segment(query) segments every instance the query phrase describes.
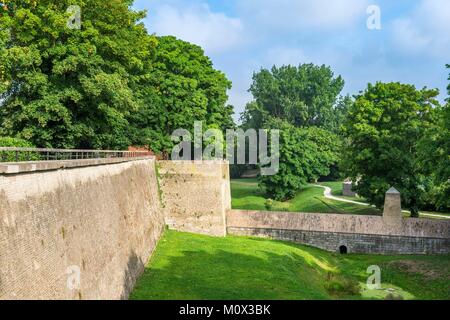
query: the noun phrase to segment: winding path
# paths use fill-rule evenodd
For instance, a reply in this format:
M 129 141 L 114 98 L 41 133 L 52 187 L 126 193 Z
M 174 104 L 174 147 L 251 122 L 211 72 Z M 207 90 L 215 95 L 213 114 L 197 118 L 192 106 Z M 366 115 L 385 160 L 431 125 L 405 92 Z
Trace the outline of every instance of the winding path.
M 355 204 L 366 206 L 371 206 L 370 204 L 362 202 L 345 199 L 338 197 L 332 195 L 332 191 L 331 188 L 325 186 L 319 185 L 314 185 L 312 186 L 319 187 L 325 189 L 324 192 L 324 196 L 325 198 L 337 201 Z M 424 213 L 420 213 L 421 216 L 425 216 L 437 218 L 450 219 L 450 216 L 441 215 L 435 214 Z M 405 210 L 404 210 L 401 212 L 410 212 Z

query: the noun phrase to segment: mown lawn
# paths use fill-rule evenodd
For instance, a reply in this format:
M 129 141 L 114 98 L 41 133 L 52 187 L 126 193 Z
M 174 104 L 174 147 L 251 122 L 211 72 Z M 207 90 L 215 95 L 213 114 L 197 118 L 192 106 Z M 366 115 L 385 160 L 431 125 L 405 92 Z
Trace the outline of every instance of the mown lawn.
M 328 199 L 323 196 L 324 189 L 316 186 L 308 185 L 298 193 L 294 199 L 284 202 L 274 201 L 271 211 L 285 211 L 294 212 L 317 213 L 334 213 L 351 214 L 378 215 L 382 213 L 375 208 L 361 205 L 336 201 Z M 233 209 L 252 210 L 268 210 L 265 206 L 266 198 L 259 188 L 257 179 L 237 179 L 231 181 L 231 185 L 232 205 Z M 334 195 L 342 195 L 342 182 L 327 182 L 322 185 L 330 187 Z M 351 200 L 363 201 L 357 198 Z
M 358 196 L 356 197 L 347 197 L 343 196 L 343 182 L 339 181 L 331 181 L 329 182 L 322 182 L 318 183 L 318 184 L 329 187 L 331 188 L 332 192 L 331 192 L 333 196 L 337 196 L 342 198 L 354 201 L 364 202 L 367 201 L 363 198 Z
M 255 299 L 259 300 L 272 299 L 383 299 L 388 298 L 419 299 L 450 299 L 450 256 L 386 256 L 364 255 L 340 255 L 305 246 L 272 240 L 230 236 L 223 238 L 211 237 L 171 231 L 166 231 L 145 271 L 130 298 L 142 300 L 149 299 L 177 300 L 194 299 Z M 365 290 L 365 284 L 369 275 L 365 272 L 370 265 L 378 265 L 381 269 L 382 290 Z

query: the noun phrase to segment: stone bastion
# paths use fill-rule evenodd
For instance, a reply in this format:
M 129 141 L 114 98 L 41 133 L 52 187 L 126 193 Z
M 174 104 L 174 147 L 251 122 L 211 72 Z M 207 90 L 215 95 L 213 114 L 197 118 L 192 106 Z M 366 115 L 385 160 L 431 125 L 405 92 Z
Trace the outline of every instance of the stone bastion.
M 402 217 L 399 193 L 394 189 L 387 191 L 383 216 L 244 211 L 231 209 L 229 164 L 222 161 L 185 162 L 157 161 L 152 157 L 130 159 L 96 159 L 8 163 L 0 163 L 0 299 L 126 299 L 156 246 L 165 226 L 177 230 L 214 236 L 239 235 L 265 237 L 305 244 L 335 252 L 349 253 L 404 254 L 450 254 L 450 221 L 423 219 L 406 219 Z

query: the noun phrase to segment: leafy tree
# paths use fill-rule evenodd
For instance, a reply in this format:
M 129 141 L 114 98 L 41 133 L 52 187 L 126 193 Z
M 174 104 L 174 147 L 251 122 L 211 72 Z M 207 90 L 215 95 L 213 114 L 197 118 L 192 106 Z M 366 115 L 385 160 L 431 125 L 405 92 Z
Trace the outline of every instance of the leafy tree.
M 149 35 L 140 21 L 146 13 L 130 10 L 132 0 L 84 0 L 80 1 L 66 0 L 37 0 L 3 1 L 3 13 L 0 17 L 0 100 L 2 104 L 0 111 L 0 133 L 26 139 L 41 147 L 122 148 L 129 145 L 127 115 L 139 109 L 141 102 L 136 92 L 149 73 L 151 55 L 155 46 L 155 39 Z M 67 24 L 71 17 L 66 11 L 69 5 L 81 6 L 82 18 L 81 29 L 69 28 Z
M 260 128 L 265 118 L 269 116 L 285 120 L 298 127 L 307 127 L 314 126 L 323 127 L 336 132 L 339 126 L 335 117 L 340 110 L 335 109 L 337 98 L 344 86 L 344 82 L 340 75 L 336 78 L 329 67 L 310 64 L 302 64 L 298 67 L 292 66 L 274 67 L 270 70 L 264 69 L 253 75 L 253 82 L 249 90 L 253 95 L 255 102 L 249 105 L 244 116 L 253 120 L 256 128 Z
M 270 70 L 263 69 L 253 75 L 253 82 L 249 90 L 253 95 L 254 101 L 248 103 L 245 110 L 241 115 L 244 128 L 268 128 L 281 130 L 280 153 L 280 170 L 277 175 L 270 177 L 262 177 L 262 184 L 272 198 L 285 200 L 293 197 L 306 183 L 331 174 L 330 169 L 333 169 L 332 175 L 337 176 L 337 165 L 339 152 L 338 147 L 341 143 L 341 139 L 337 134 L 349 107 L 353 101 L 350 97 L 338 97 L 344 86 L 344 81 L 340 76 L 336 77 L 329 67 L 310 64 L 302 64 L 297 67 L 291 66 L 274 67 Z
M 258 129 L 263 128 L 265 120 L 270 118 L 269 113 L 263 109 L 261 105 L 260 105 L 255 101 L 251 101 L 245 106 L 245 110 L 241 113 L 240 118 L 242 125 L 242 129 L 251 129 L 249 128 Z
M 333 110 L 334 110 L 334 114 L 329 121 L 329 125 L 325 128 L 328 129 L 333 132 L 338 134 L 341 135 L 342 131 L 342 126 L 344 123 L 347 117 L 348 112 L 354 102 L 353 98 L 348 95 L 339 98 Z
M 423 199 L 425 203 L 430 209 L 446 211 L 450 210 L 450 105 L 448 105 L 433 110 L 434 123 L 426 130 L 424 136 L 419 140 L 418 149 L 418 164 L 425 174 L 423 183 L 425 193 Z
M 0 147 L 26 147 L 30 148 L 34 147 L 31 143 L 22 139 L 15 138 L 9 137 L 0 137 Z
M 195 121 L 204 121 L 204 129 L 212 128 L 224 130 L 235 127 L 232 118 L 233 108 L 226 104 L 228 98 L 227 90 L 231 88 L 231 83 L 223 73 L 214 69 L 211 61 L 200 47 L 171 36 L 159 37 L 154 59 L 152 72 L 141 92 L 143 98 L 145 102 L 138 112 L 130 116 L 129 120 L 135 128 L 131 139 L 135 144 L 148 145 L 155 151 L 167 154 L 174 147 L 170 137 L 173 131 L 179 128 L 191 130 Z
M 345 157 L 346 169 L 351 178 L 358 183 L 355 189 L 361 196 L 365 197 L 372 203 L 379 207 L 383 205 L 385 192 L 393 185 L 401 192 L 403 205 L 410 210 L 412 216 L 418 216 L 418 210 L 423 190 L 420 183 L 422 171 L 421 167 L 417 164 L 417 144 L 432 121 L 431 109 L 439 104 L 435 98 L 438 94 L 438 90 L 430 90 L 426 89 L 418 90 L 413 86 L 399 83 L 376 83 L 375 85 L 369 84 L 365 92 L 356 97 L 354 105 L 349 110 L 347 120 L 344 126 L 344 133 L 348 140 Z
M 447 98 L 447 102 L 450 103 L 450 82 L 449 85 L 447 87 L 449 98 Z M 450 64 L 448 64 L 447 63 L 446 68 L 450 69 Z M 450 81 L 450 73 L 449 76 L 448 80 Z
M 39 155 L 35 153 L 25 152 L 1 151 L 0 154 L 0 162 L 7 162 L 22 161 L 35 160 L 39 159 Z M 22 139 L 15 138 L 9 137 L 0 137 L 0 147 L 13 147 L 32 148 L 34 147 L 31 143 Z
M 269 127 L 280 130 L 280 149 L 279 154 L 280 160 L 279 171 L 276 175 L 270 176 L 262 176 L 260 179 L 260 185 L 264 187 L 269 197 L 278 200 L 286 200 L 292 198 L 303 186 L 309 182 L 316 181 L 319 177 L 328 175 L 330 172 L 330 167 L 338 161 L 338 151 L 340 147 L 340 141 L 335 134 L 320 128 L 298 128 L 284 120 L 273 118 L 265 124 Z
M 423 169 L 425 174 L 424 183 L 426 192 L 424 201 L 435 210 L 450 210 L 450 98 L 448 98 L 445 106 L 434 109 L 432 113 L 433 119 L 433 123 L 426 131 L 424 135 L 419 142 L 418 149 L 418 165 Z M 448 93 L 450 97 L 450 84 L 448 87 Z M 450 68 L 449 64 L 446 68 Z

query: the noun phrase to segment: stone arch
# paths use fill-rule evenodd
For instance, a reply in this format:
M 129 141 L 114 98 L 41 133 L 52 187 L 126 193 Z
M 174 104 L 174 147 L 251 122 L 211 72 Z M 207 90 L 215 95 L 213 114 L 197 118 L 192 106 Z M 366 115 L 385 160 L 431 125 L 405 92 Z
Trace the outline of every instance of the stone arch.
M 339 242 L 339 244 L 337 248 L 337 252 L 341 254 L 347 254 L 349 251 L 349 247 L 346 241 L 343 241 Z

